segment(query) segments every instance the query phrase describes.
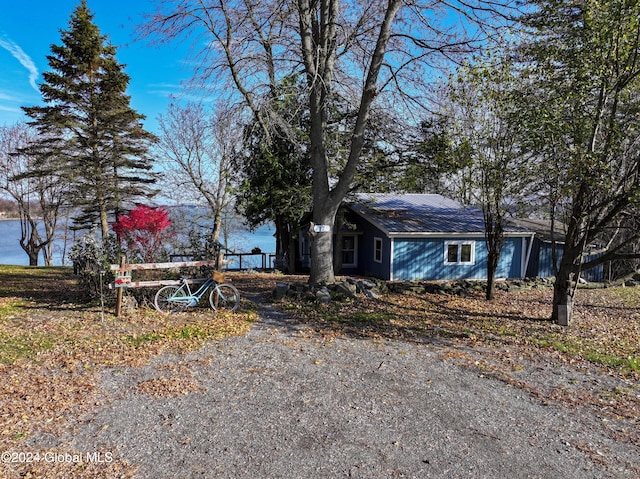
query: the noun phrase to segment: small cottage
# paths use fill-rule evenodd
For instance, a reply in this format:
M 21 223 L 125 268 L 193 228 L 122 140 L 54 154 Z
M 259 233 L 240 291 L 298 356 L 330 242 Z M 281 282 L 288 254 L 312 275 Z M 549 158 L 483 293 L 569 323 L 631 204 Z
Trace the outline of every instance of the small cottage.
M 436 194 L 360 194 L 355 201 L 348 203 L 341 226 L 334 229 L 335 249 L 341 264 L 340 274 L 370 276 L 388 280 L 429 280 L 486 279 L 486 264 L 487 252 L 484 234 L 484 221 L 482 211 L 476 208 L 464 207 L 455 201 Z M 525 276 L 534 236 L 532 232 L 517 226 L 509 226 L 505 234 L 505 243 L 502 252 L 497 273 L 497 278 L 520 278 Z M 301 235 L 299 245 L 299 264 L 304 269 L 310 266 L 308 235 Z

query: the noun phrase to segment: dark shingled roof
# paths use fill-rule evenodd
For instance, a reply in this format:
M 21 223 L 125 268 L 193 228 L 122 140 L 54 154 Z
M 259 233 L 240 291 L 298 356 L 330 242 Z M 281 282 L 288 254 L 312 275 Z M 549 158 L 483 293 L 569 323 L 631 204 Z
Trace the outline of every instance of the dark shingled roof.
M 357 199 L 349 204 L 352 209 L 382 229 L 388 234 L 435 233 L 484 233 L 484 220 L 482 211 L 476 208 L 463 206 L 456 201 L 437 194 L 358 194 Z M 523 231 L 523 229 L 510 227 L 507 231 Z

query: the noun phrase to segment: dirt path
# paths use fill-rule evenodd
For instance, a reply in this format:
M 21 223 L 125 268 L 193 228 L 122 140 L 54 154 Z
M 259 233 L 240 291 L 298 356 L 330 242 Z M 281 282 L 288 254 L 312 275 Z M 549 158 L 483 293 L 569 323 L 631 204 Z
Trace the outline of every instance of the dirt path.
M 398 341 L 339 338 L 326 341 L 270 306 L 261 305 L 261 319 L 247 335 L 212 343 L 197 352 L 182 356 L 166 355 L 141 368 L 107 370 L 102 377 L 104 404 L 87 415 L 66 440 L 40 436 L 28 440 L 32 448 L 50 448 L 69 440 L 75 450 L 110 454 L 138 467 L 136 478 L 391 478 L 395 477 L 416 478 L 639 478 L 640 444 L 620 439 L 634 423 L 629 420 L 616 421 L 579 407 L 567 407 L 560 402 L 549 402 L 456 360 L 451 350 L 435 345 L 421 345 Z M 559 368 L 553 374 L 570 376 L 573 372 Z

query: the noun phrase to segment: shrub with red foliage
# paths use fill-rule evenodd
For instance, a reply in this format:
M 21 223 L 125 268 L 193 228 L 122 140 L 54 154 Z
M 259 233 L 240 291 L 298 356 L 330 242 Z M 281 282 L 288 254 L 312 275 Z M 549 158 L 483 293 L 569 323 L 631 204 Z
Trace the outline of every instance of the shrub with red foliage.
M 168 238 L 167 229 L 172 223 L 169 217 L 169 212 L 163 207 L 155 208 L 139 205 L 128 214 L 120 216 L 116 222 L 112 223 L 112 227 L 120 242 L 125 242 L 128 248 L 131 252 L 139 254 L 144 262 L 154 262 L 156 256 L 162 249 L 163 241 Z

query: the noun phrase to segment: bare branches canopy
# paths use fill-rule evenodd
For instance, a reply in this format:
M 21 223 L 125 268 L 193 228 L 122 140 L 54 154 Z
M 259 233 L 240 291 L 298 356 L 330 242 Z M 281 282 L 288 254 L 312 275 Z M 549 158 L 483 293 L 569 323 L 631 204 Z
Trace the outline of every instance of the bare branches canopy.
M 461 2 L 416 1 L 267 0 L 161 1 L 140 33 L 159 42 L 189 39 L 192 43 L 195 66 L 194 81 L 218 89 L 224 89 L 241 104 L 249 109 L 269 138 L 277 124 L 279 130 L 288 125 L 276 109 L 265 108 L 283 78 L 303 74 L 306 79 L 310 129 L 309 148 L 313 180 L 313 221 L 318 224 L 333 224 L 337 209 L 353 180 L 362 150 L 364 133 L 374 100 L 405 120 L 415 114 L 417 108 L 425 105 L 428 84 L 437 76 L 434 67 L 474 48 L 486 35 L 490 24 L 506 18 L 496 14 L 496 2 L 477 2 L 473 4 Z M 327 121 L 331 98 L 341 97 L 352 104 L 357 113 L 344 166 L 334 177 L 329 177 L 327 138 Z M 331 234 L 319 234 L 312 241 L 311 282 L 333 279 Z M 459 27 L 463 19 L 467 27 Z

